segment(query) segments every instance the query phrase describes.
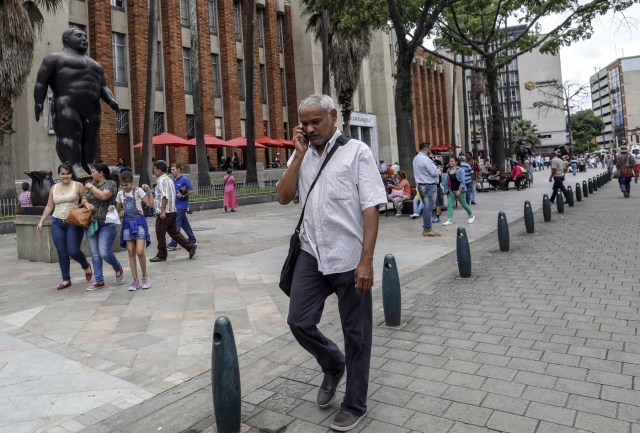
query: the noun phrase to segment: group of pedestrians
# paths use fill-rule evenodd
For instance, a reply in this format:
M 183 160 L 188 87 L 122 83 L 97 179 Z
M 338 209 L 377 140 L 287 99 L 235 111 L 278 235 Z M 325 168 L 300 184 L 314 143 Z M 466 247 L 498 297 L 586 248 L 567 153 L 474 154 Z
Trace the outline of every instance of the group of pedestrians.
M 84 184 L 72 179 L 72 166 L 65 162 L 58 167 L 59 181 L 50 190 L 47 204 L 37 226 L 40 233 L 45 221 L 51 214 L 51 233 L 58 256 L 62 281 L 56 288 L 60 291 L 71 286 L 70 265 L 72 259 L 80 264 L 85 273 L 86 280 L 91 283 L 85 290 L 94 291 L 104 288 L 106 284 L 103 269 L 105 263 L 114 270 L 116 284 L 124 282 L 124 268 L 114 253 L 113 246 L 122 214 L 122 226 L 120 232 L 120 246 L 127 249 L 130 268 L 133 280 L 129 287 L 130 291 L 151 288 L 151 282 L 147 270 L 145 251 L 151 242 L 149 230 L 144 213 L 143 204 L 154 209 L 157 246 L 157 253 L 149 262 L 163 262 L 167 260 L 168 250 L 176 250 L 178 244 L 187 251 L 191 260 L 197 251 L 197 242 L 187 216 L 189 197 L 195 192 L 187 176 L 182 175 L 180 163 L 171 164 L 172 179 L 167 175 L 168 167 L 165 161 L 159 160 L 153 162 L 153 173 L 157 180 L 154 190 L 147 183 L 137 187 L 133 186 L 133 173 L 126 168 L 117 175 L 121 189 L 104 161 L 95 163 L 92 168 L 92 180 Z M 224 178 L 224 207 L 234 212 L 238 206 L 235 194 L 235 180 L 230 168 Z M 84 208 L 91 213 L 91 222 L 87 228 L 85 222 L 74 222 L 68 218 L 74 208 Z M 81 248 L 82 240 L 85 234 L 91 255 L 90 264 Z M 166 245 L 166 233 L 173 239 Z M 139 261 L 141 274 L 136 270 Z M 185 231 L 186 237 L 181 234 L 181 230 Z

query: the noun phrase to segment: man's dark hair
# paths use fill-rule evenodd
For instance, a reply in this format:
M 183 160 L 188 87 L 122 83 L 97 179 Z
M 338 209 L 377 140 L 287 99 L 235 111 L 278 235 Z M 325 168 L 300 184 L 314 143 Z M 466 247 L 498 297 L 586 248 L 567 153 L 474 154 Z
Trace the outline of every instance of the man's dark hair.
M 22 190 L 24 191 L 28 191 L 30 187 L 30 186 L 29 182 L 23 182 L 22 185 Z
M 422 151 L 426 148 L 430 147 L 430 143 L 428 142 L 421 142 L 419 146 L 419 150 Z
M 167 165 L 165 161 L 163 160 L 156 160 L 153 165 L 153 167 L 165 173 L 167 172 Z
M 131 171 L 125 170 L 119 174 L 120 182 L 132 182 L 133 180 L 133 174 Z
M 181 170 L 181 168 L 182 168 L 180 163 L 173 163 L 172 166 L 173 167 L 176 169 Z

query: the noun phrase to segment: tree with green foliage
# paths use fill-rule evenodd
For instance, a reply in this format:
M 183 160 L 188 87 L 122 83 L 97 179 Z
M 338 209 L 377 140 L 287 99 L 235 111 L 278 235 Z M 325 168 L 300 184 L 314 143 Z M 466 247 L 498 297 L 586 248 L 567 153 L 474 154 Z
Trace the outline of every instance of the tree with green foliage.
M 594 139 L 604 131 L 605 123 L 600 117 L 596 116 L 592 109 L 578 111 L 572 116 L 571 129 L 575 145 L 576 151 L 590 151 L 593 145 Z
M 481 56 L 484 64 L 473 66 L 463 62 L 455 62 L 448 56 L 432 51 L 433 54 L 449 62 L 486 73 L 487 92 L 491 102 L 492 116 L 490 140 L 492 160 L 500 166 L 503 164 L 505 155 L 504 119 L 499 95 L 500 71 L 521 55 L 536 48 L 545 53 L 557 53 L 561 47 L 575 41 L 590 38 L 593 32 L 592 20 L 610 11 L 621 12 L 638 0 L 591 0 L 578 2 L 574 0 L 468 0 L 447 7 L 440 17 L 437 24 L 437 36 L 438 44 L 451 51 L 469 56 L 476 54 Z M 562 22 L 545 34 L 540 33 L 540 19 L 560 13 L 563 18 Z M 524 26 L 521 32 L 509 34 L 506 24 L 517 24 Z
M 338 102 L 342 108 L 343 130 L 349 133 L 350 117 L 353 110 L 353 95 L 358 87 L 362 62 L 369 54 L 372 36 L 371 26 L 362 22 L 358 29 L 346 29 L 340 25 L 343 15 L 334 15 L 335 11 L 324 9 L 318 10 L 314 9 L 314 2 L 303 1 L 304 8 L 303 13 L 308 16 L 307 32 L 314 32 L 316 41 L 322 41 L 323 55 L 323 93 L 329 94 L 329 86 L 326 77 L 329 69 L 333 77 L 334 85 L 338 98 Z
M 68 2 L 61 0 L 0 0 L 0 198 L 16 198 L 16 193 L 13 160 L 13 152 L 11 136 L 14 132 L 13 127 L 13 120 L 14 114 L 13 101 L 22 94 L 27 79 L 32 67 L 35 42 L 41 33 L 44 21 L 43 10 L 53 13 Z
M 512 124 L 512 138 L 513 142 L 511 148 L 512 153 L 515 153 L 515 149 L 518 142 L 521 140 L 526 144 L 531 147 L 532 150 L 539 146 L 540 142 L 539 133 L 532 121 L 525 119 L 517 119 Z
M 589 84 L 581 84 L 569 81 L 561 82 L 554 81 L 543 86 L 538 86 L 537 90 L 543 99 L 534 102 L 533 106 L 539 110 L 543 111 L 553 109 L 563 111 L 567 120 L 569 156 L 573 158 L 572 116 L 575 111 L 584 103 L 589 94 Z
M 461 0 L 303 0 L 315 10 L 327 10 L 329 15 L 341 17 L 336 27 L 347 34 L 357 33 L 363 27 L 388 30 L 390 25 L 395 33 L 396 40 L 395 103 L 399 163 L 409 179 L 413 179 L 412 161 L 416 150 L 412 121 L 412 82 L 411 67 L 417 49 L 421 46 L 424 39 L 429 36 L 442 12 L 445 8 L 459 4 L 466 4 Z

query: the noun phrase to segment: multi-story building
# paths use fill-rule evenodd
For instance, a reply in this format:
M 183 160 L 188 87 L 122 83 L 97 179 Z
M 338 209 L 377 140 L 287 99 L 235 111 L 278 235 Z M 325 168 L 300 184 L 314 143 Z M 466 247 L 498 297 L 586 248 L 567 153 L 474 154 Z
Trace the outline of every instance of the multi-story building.
M 140 149 L 133 149 L 133 144 L 142 141 L 147 63 L 148 1 L 120 0 L 101 1 L 69 0 L 68 7 L 54 15 L 46 16 L 40 42 L 35 48 L 34 65 L 23 95 L 15 104 L 16 132 L 13 137 L 15 175 L 20 179 L 25 169 L 54 169 L 58 160 L 55 150 L 55 141 L 49 107 L 45 108 L 44 122 L 35 123 L 33 93 L 35 75 L 43 57 L 50 52 L 61 50 L 60 36 L 70 25 L 86 30 L 89 41 L 89 55 L 102 64 L 107 82 L 119 103 L 120 111 L 114 113 L 106 104 L 102 104 L 102 120 L 99 138 L 98 158 L 115 165 L 119 157 L 136 169 L 140 169 Z M 205 133 L 228 140 L 245 134 L 246 99 L 244 47 L 246 43 L 246 14 L 247 0 L 191 0 L 196 2 L 198 22 L 199 72 Z M 265 135 L 288 138 L 293 122 L 297 122 L 297 102 L 290 6 L 287 0 L 257 0 L 256 4 L 254 41 L 248 42 L 254 44 L 254 112 L 256 138 Z M 157 41 L 158 68 L 156 76 L 155 133 L 167 131 L 182 137 L 194 137 L 194 110 L 191 74 L 190 0 L 163 0 L 160 5 Z M 176 148 L 156 147 L 154 151 L 155 157 L 185 164 L 195 164 L 195 148 Z M 264 164 L 271 160 L 270 150 L 257 149 L 257 161 Z M 210 149 L 208 155 L 217 161 L 223 151 Z M 224 149 L 229 154 L 240 149 Z
M 371 147 L 375 157 L 390 161 L 398 161 L 398 153 L 394 90 L 395 86 L 395 38 L 393 32 L 374 31 L 369 56 L 363 60 L 358 88 L 353 97 L 354 110 L 350 118 L 350 135 L 363 141 Z M 420 49 L 416 54 L 415 61 L 412 67 L 413 87 L 413 128 L 416 147 L 422 141 L 429 141 L 437 146 L 451 143 L 447 113 L 450 109 L 446 95 L 451 86 L 448 82 L 447 68 Z M 302 15 L 302 10 L 299 0 L 293 0 L 292 5 L 292 14 L 295 18 L 292 23 L 292 31 L 294 36 L 296 57 L 297 94 L 302 98 L 307 95 L 320 92 L 322 87 L 322 47 L 314 40 L 314 35 L 306 31 L 307 17 Z M 342 125 L 341 115 L 338 124 Z
M 618 59 L 599 71 L 590 78 L 592 107 L 594 113 L 604 121 L 605 128 L 602 134 L 596 137 L 596 143 L 603 148 L 617 147 L 623 143 L 640 144 L 640 101 L 637 97 L 640 93 L 640 56 L 633 56 Z
M 562 84 L 561 64 L 559 55 L 542 54 L 537 48 L 512 60 L 508 65 L 500 69 L 498 91 L 504 118 L 504 135 L 507 142 L 511 144 L 510 135 L 512 123 L 518 119 L 530 120 L 538 130 L 540 141 L 540 152 L 566 143 L 566 123 L 563 110 L 554 109 L 540 109 L 538 102 L 549 98 L 544 88 L 556 83 Z M 465 70 L 466 103 L 468 115 L 469 142 L 477 141 L 479 149 L 487 150 L 486 137 L 490 137 L 491 107 L 489 96 L 485 93 L 480 94 L 480 104 L 473 101 L 472 92 L 473 86 L 471 70 Z M 526 29 L 526 25 L 507 27 L 508 36 L 513 37 Z M 477 66 L 483 67 L 484 61 L 479 57 L 475 59 Z M 474 61 L 473 57 L 468 56 L 463 60 L 471 65 Z M 508 55 L 514 54 L 512 48 Z

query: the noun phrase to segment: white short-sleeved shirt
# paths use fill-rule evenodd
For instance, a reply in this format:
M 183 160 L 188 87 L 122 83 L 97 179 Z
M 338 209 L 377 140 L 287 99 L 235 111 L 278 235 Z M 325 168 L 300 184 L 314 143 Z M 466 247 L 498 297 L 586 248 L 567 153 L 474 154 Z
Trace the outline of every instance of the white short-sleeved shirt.
M 167 203 L 165 211 L 167 213 L 176 213 L 176 208 L 175 204 L 176 196 L 174 181 L 164 172 L 157 180 L 155 191 L 155 201 L 154 203 L 157 214 L 161 212 L 162 198 L 167 198 Z
M 116 202 L 124 206 L 124 197 L 134 197 L 135 201 L 136 207 L 140 214 L 143 214 L 142 201 L 146 195 L 145 191 L 138 187 L 134 187 L 131 192 L 127 193 L 126 194 L 123 190 L 119 190 L 116 198 Z
M 326 156 L 334 145 L 341 133 L 338 128 L 320 156 L 315 146 L 311 145 L 305 155 L 300 168 L 297 189 L 301 209 L 309 196 L 305 212 L 301 235 L 301 248 L 316 258 L 318 262 L 318 270 L 325 275 L 350 271 L 356 268 L 361 256 L 363 239 L 363 210 L 388 201 L 379 171 L 370 148 L 364 142 L 352 139 L 338 149 L 327 164 L 310 194 L 308 190 L 315 178 Z

